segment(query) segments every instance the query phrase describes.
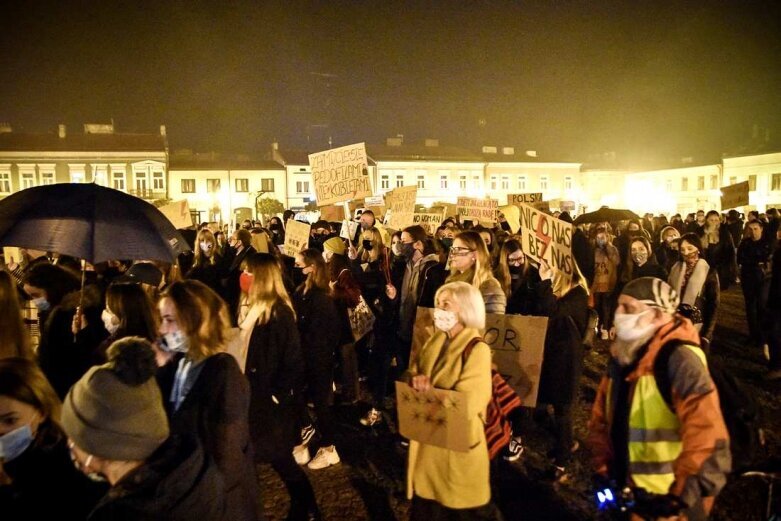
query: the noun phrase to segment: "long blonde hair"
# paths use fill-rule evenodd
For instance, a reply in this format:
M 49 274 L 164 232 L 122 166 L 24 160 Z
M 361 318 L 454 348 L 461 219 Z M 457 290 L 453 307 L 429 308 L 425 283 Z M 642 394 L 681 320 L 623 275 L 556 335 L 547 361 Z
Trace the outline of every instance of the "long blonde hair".
M 218 247 L 216 239 L 212 231 L 207 228 L 203 228 L 198 232 L 194 247 L 195 252 L 194 255 L 194 266 L 202 266 L 206 264 L 214 265 L 217 260 L 217 251 Z M 202 251 L 200 247 L 200 242 L 203 240 L 212 243 L 211 256 L 207 257 Z
M 581 286 L 585 291 L 587 295 L 590 294 L 587 280 L 581 272 L 573 256 L 572 260 L 573 268 L 571 279 L 570 281 L 566 278 L 561 270 L 555 269 L 553 271 L 552 284 L 552 291 L 557 298 L 561 298 L 577 286 Z
M 8 272 L 0 271 L 0 319 L 0 358 L 19 357 L 31 360 L 35 358 L 30 345 L 29 335 L 24 325 L 17 287 L 13 278 Z
M 487 247 L 484 241 L 478 232 L 469 230 L 460 233 L 454 238 L 460 240 L 466 244 L 468 248 L 475 253 L 475 263 L 472 268 L 474 271 L 473 279 L 465 281 L 479 289 L 485 281 L 494 278 L 491 268 L 491 262 Z M 446 282 L 463 279 L 458 278 L 459 273 L 456 269 L 451 267 L 451 273 Z
M 271 313 L 275 304 L 279 302 L 288 307 L 295 317 L 293 305 L 283 281 L 282 273 L 276 260 L 272 255 L 263 253 L 256 253 L 249 256 L 246 260 L 247 271 L 252 275 L 253 279 L 249 294 L 249 305 L 257 307 L 259 312 L 258 325 L 265 325 L 271 318 Z
M 228 333 L 231 327 L 229 312 L 227 306 L 220 296 L 207 286 L 199 281 L 193 280 L 185 280 L 172 283 L 162 294 L 161 299 L 170 298 L 176 309 L 179 327 L 186 334 L 189 341 L 188 357 L 196 361 L 204 359 L 214 354 L 224 351 L 228 340 Z

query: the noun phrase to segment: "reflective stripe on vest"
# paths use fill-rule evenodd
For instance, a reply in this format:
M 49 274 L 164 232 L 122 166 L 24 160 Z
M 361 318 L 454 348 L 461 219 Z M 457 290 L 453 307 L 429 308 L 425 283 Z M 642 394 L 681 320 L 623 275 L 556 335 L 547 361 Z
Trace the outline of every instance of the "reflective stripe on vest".
M 658 388 L 653 373 L 640 377 L 635 384 L 629 416 L 629 473 L 635 485 L 653 493 L 666 494 L 674 482 L 674 463 L 682 451 L 682 442 L 680 436 L 680 421 L 664 400 Z M 696 346 L 686 345 L 706 366 L 707 364 L 704 352 Z

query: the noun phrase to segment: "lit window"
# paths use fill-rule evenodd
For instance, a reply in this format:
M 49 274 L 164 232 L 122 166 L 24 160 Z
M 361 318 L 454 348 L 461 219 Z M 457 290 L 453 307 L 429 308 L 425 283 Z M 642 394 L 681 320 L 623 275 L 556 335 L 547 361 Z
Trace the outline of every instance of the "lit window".
M 527 180 L 528 179 L 524 176 L 525 177 L 520 177 L 518 180 L 518 189 L 521 190 L 526 190 Z
M 110 166 L 112 181 L 112 187 L 117 190 L 122 190 L 123 192 L 126 188 L 125 180 L 126 170 L 126 166 L 121 164 L 112 164 Z
M 238 192 L 248 192 L 249 190 L 248 183 L 248 179 L 246 178 L 238 178 L 236 179 L 235 180 L 235 191 Z
M 477 175 L 474 175 L 472 179 L 472 188 L 475 189 L 480 189 L 481 185 L 481 177 Z
M 69 164 L 70 178 L 70 183 L 82 183 L 86 182 L 85 168 L 85 164 Z
M 20 176 L 20 189 L 24 189 L 34 187 L 37 185 L 36 173 L 35 169 L 35 165 L 18 165 Z
M 195 179 L 181 179 L 181 193 L 195 193 Z
M 165 191 L 165 177 L 163 171 L 153 171 L 152 175 L 153 183 L 153 191 Z
M 718 189 L 719 182 L 718 175 L 711 175 L 710 180 L 710 189 L 713 190 Z
M 54 171 L 42 171 L 40 175 L 41 181 L 41 185 L 50 185 L 54 184 L 55 180 L 55 175 Z
M 210 193 L 216 193 L 220 191 L 221 187 L 221 180 L 219 179 L 207 179 L 207 192 Z
M 425 175 L 418 175 L 417 178 L 417 188 L 420 189 L 425 189 Z
M 102 164 L 92 164 L 92 182 L 102 186 L 106 186 L 107 181 L 108 177 L 108 165 Z
M 386 190 L 390 189 L 390 180 L 388 175 L 382 175 L 381 178 L 381 189 Z
M 705 176 L 698 176 L 697 187 L 698 190 L 704 190 L 705 188 Z
M 403 175 L 397 175 L 396 178 L 396 184 L 395 186 L 396 188 L 403 187 L 404 183 L 404 179 Z
M 307 181 L 296 181 L 296 192 L 300 194 L 308 194 L 309 192 L 309 182 Z
M 263 178 L 265 179 L 261 179 L 261 191 L 268 193 L 269 192 L 274 192 L 275 188 L 275 186 L 274 179 L 270 178 Z
M 540 180 L 540 189 L 544 191 L 548 189 L 548 177 L 541 177 Z
M 135 183 L 135 188 L 139 195 L 143 195 L 147 191 L 148 185 L 148 177 L 146 171 L 134 171 Z
M 757 181 L 757 176 L 755 175 L 749 175 L 748 178 L 749 186 L 749 190 L 752 191 L 756 191 Z
M 496 190 L 497 188 L 497 177 L 495 176 L 491 176 L 490 181 L 490 189 L 492 190 Z
M 509 190 L 509 177 L 505 176 L 503 178 L 502 176 L 501 186 L 502 190 Z
M 448 176 L 444 175 L 441 175 L 440 178 L 440 188 L 443 189 L 447 189 L 448 187 Z
M 466 190 L 467 188 L 467 176 L 462 174 L 459 178 L 459 186 L 461 190 Z
M 776 191 L 777 191 L 781 190 L 781 173 L 774 173 L 771 177 L 771 190 Z
M 683 177 L 681 180 L 681 191 L 688 191 L 688 179 L 687 177 Z
M 573 181 L 572 177 L 565 177 L 564 182 L 564 186 L 565 190 L 572 190 L 573 185 Z
M 4 171 L 0 171 L 0 193 L 6 194 L 11 192 L 11 175 L 9 169 Z

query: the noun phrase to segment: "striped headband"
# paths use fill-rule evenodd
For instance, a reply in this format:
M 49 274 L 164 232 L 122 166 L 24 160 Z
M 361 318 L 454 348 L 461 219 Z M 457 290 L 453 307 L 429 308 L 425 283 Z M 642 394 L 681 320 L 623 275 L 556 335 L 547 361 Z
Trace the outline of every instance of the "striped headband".
M 666 313 L 674 314 L 678 308 L 679 302 L 679 297 L 676 291 L 666 282 L 660 279 L 653 277 L 641 277 L 630 282 L 623 287 L 622 294 L 632 297 L 645 304 L 654 307 L 662 309 Z

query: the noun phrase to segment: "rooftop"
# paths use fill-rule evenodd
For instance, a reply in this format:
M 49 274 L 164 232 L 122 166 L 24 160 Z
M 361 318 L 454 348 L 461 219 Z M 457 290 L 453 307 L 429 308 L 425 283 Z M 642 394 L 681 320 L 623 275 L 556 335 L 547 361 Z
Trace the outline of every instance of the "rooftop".
M 104 133 L 81 133 L 73 132 L 61 137 L 56 132 L 46 133 L 35 133 L 1 132 L 0 137 L 0 151 L 9 152 L 26 152 L 30 151 L 41 152 L 166 152 L 166 138 L 159 134 Z

